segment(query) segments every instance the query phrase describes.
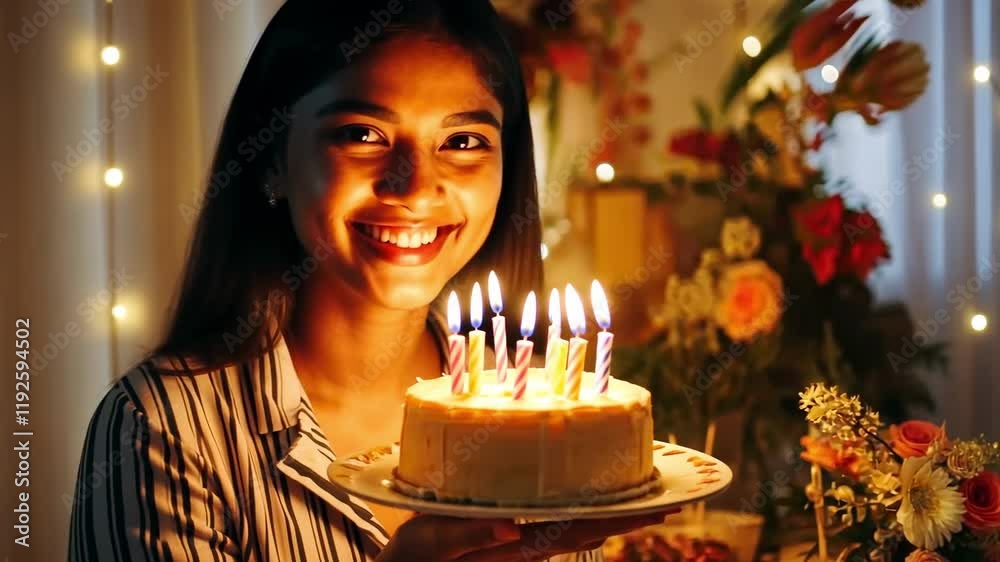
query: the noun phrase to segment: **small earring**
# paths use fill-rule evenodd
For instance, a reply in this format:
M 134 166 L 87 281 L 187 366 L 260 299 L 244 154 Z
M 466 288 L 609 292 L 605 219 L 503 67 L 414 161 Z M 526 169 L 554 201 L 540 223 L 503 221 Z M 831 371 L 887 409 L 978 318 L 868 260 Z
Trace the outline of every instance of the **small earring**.
M 274 209 L 277 205 L 277 198 L 276 193 L 269 183 L 264 183 L 264 189 L 267 200 L 268 205 Z

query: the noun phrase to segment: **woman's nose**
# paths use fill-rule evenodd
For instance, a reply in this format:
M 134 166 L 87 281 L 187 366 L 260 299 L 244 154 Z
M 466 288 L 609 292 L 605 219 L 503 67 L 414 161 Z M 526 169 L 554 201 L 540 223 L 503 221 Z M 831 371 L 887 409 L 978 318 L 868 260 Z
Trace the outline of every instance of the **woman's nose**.
M 418 151 L 406 151 L 394 154 L 381 179 L 376 186 L 376 196 L 385 204 L 402 207 L 416 213 L 421 213 L 445 203 L 445 190 L 441 182 L 436 166 L 431 157 Z

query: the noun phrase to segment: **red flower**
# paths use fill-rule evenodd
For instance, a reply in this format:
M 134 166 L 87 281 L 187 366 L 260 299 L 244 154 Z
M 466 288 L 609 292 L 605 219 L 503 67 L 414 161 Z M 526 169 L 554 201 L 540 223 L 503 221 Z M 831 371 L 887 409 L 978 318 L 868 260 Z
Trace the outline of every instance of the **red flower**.
M 798 70 L 805 70 L 817 66 L 842 48 L 868 17 L 853 19 L 843 17 L 857 0 L 838 0 L 795 27 L 789 42 L 794 67 Z
M 742 149 L 740 139 L 736 133 L 731 131 L 723 138 L 720 146 L 718 159 L 725 170 L 732 172 L 740 168 L 742 153 Z
M 960 491 L 965 498 L 966 513 L 963 518 L 964 523 L 971 529 L 979 530 L 994 529 L 1000 527 L 1000 475 L 991 471 L 984 471 L 975 477 L 965 481 L 960 486 Z
M 889 429 L 891 444 L 895 451 L 904 458 L 925 456 L 931 445 L 936 441 L 947 444 L 947 438 L 943 428 L 932 423 L 920 420 L 910 420 L 897 425 L 891 425 Z
M 837 271 L 837 260 L 839 252 L 839 248 L 834 245 L 830 245 L 816 248 L 806 243 L 803 247 L 803 257 L 813 270 L 815 278 L 820 285 L 824 285 L 832 279 Z
M 810 201 L 795 209 L 793 215 L 797 223 L 806 233 L 812 237 L 823 239 L 830 239 L 838 236 L 844 215 L 844 202 L 842 196 L 835 195 L 824 199 Z
M 644 82 L 648 79 L 649 75 L 649 68 L 647 64 L 643 63 L 637 63 L 634 67 L 632 71 L 633 78 L 638 82 Z
M 845 217 L 843 227 L 846 240 L 845 246 L 847 250 L 841 256 L 840 270 L 854 275 L 864 281 L 879 262 L 889 257 L 889 248 L 882 235 L 881 229 L 878 223 L 870 213 L 848 211 Z
M 641 23 L 635 20 L 630 20 L 626 23 L 625 30 L 625 35 L 628 40 L 636 40 L 640 38 L 643 31 L 643 27 Z
M 573 83 L 584 84 L 591 82 L 593 75 L 593 66 L 590 54 L 584 45 L 574 41 L 552 41 L 546 46 L 548 58 L 555 71 Z
M 670 153 L 692 157 L 704 161 L 718 161 L 722 140 L 716 135 L 709 131 L 702 129 L 690 129 L 672 136 L 669 142 L 668 149 Z

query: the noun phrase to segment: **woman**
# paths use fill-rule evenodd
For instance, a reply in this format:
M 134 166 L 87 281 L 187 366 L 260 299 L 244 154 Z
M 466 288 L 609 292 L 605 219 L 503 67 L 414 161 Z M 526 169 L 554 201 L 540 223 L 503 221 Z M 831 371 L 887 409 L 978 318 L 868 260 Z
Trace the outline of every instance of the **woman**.
M 532 148 L 524 87 L 516 58 L 500 34 L 497 16 L 487 0 L 389 0 L 383 4 L 289 0 L 269 24 L 248 62 L 224 123 L 211 175 L 232 174 L 231 184 L 205 197 L 175 312 L 164 341 L 149 359 L 119 379 L 100 404 L 89 427 L 81 463 L 71 526 L 70 560 L 440 561 L 524 560 L 594 549 L 608 536 L 662 520 L 663 516 L 573 523 L 553 533 L 503 520 L 467 520 L 410 514 L 366 504 L 329 486 L 324 474 L 336 451 L 349 452 L 398 440 L 401 396 L 416 377 L 442 372 L 442 330 L 431 305 L 449 284 L 460 286 L 492 267 L 503 274 L 509 303 L 542 286 L 537 215 L 527 212 L 536 202 Z

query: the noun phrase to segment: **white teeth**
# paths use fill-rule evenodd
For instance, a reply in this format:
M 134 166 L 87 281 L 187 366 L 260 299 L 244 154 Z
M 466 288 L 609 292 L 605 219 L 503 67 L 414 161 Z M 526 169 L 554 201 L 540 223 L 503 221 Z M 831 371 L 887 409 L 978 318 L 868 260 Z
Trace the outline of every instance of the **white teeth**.
M 367 224 L 361 224 L 361 231 L 372 238 L 387 243 L 393 244 L 403 248 L 416 248 L 434 242 L 437 237 L 437 228 L 420 229 L 410 230 L 400 230 L 389 227 L 383 227 Z

